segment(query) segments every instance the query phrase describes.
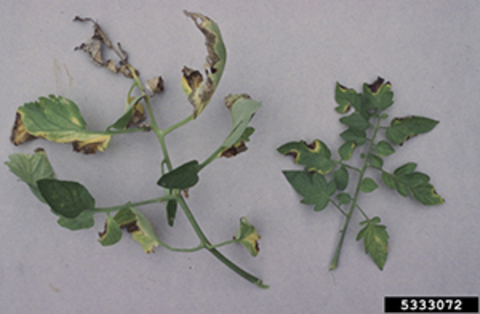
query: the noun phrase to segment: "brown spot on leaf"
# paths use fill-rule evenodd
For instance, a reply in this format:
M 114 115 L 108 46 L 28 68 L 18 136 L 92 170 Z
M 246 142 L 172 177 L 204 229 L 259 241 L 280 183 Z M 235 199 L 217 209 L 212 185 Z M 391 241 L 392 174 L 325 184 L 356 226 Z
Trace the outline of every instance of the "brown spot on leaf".
M 198 71 L 185 66 L 182 70 L 183 75 L 187 82 L 191 90 L 194 90 L 200 87 L 203 81 L 203 77 L 201 73 Z
M 72 141 L 73 150 L 76 152 L 80 152 L 84 154 L 95 154 L 97 151 L 99 146 L 103 144 L 101 143 L 94 143 L 82 144 L 82 142 L 78 141 L 74 141 L 73 143 Z
M 132 222 L 121 226 L 119 227 L 124 228 L 130 233 L 132 233 L 136 231 L 140 230 L 138 226 L 137 227 L 137 222 L 135 221 Z
M 104 230 L 103 232 L 99 232 L 98 234 L 101 239 L 104 237 L 107 232 L 107 229 L 108 225 L 107 221 L 105 221 L 104 226 Z
M 245 145 L 244 141 L 241 141 L 241 142 L 235 145 L 234 145 L 227 149 L 222 152 L 221 157 L 231 158 L 243 152 L 247 151 L 248 147 Z
M 14 125 L 11 132 L 10 140 L 13 144 L 17 146 L 25 142 L 36 138 L 36 137 L 28 133 L 27 129 L 23 123 L 21 114 L 17 111 L 15 120 Z
M 308 148 L 313 151 L 316 151 L 318 147 L 318 144 L 320 144 L 316 141 L 311 142 L 313 143 L 308 144 L 304 141 L 301 142 Z
M 373 93 L 377 93 L 380 88 L 382 85 L 384 81 L 384 79 L 380 77 L 378 77 L 376 81 L 369 85 L 368 86 L 372 92 Z

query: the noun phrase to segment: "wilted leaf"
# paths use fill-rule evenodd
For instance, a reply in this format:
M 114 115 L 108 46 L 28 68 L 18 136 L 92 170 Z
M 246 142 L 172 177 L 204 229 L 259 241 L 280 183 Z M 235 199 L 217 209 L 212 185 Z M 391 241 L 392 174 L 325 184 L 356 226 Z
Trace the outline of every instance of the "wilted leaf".
M 261 107 L 261 103 L 253 100 L 246 94 L 239 95 L 230 95 L 225 98 L 226 107 L 230 110 L 232 117 L 232 125 L 230 133 L 220 147 L 224 150 L 220 155 L 221 156 L 227 150 L 233 148 L 240 151 L 244 145 L 243 150 L 246 150 L 245 142 L 249 140 L 249 136 L 253 133 L 253 128 L 249 128 L 248 125 L 256 111 Z
M 120 210 L 113 218 L 118 225 L 122 228 L 126 228 L 128 232 L 132 235 L 133 239 L 140 243 L 145 253 L 152 253 L 154 252 L 153 248 L 158 246 L 160 244 L 160 240 L 156 236 L 150 223 L 144 215 L 134 207 L 129 208 Z
M 201 14 L 184 11 L 185 14 L 193 20 L 198 28 L 204 35 L 206 40 L 205 44 L 208 52 L 206 60 L 205 69 L 206 78 L 204 83 L 200 72 L 185 67 L 183 71 L 184 75 L 182 78 L 182 88 L 186 93 L 190 102 L 194 107 L 194 119 L 200 114 L 209 102 L 219 83 L 223 72 L 226 60 L 226 51 L 218 25 L 215 22 Z
M 242 217 L 240 220 L 240 227 L 235 238 L 238 241 L 250 252 L 253 257 L 257 256 L 259 252 L 259 248 L 258 241 L 261 237 L 257 232 L 254 226 L 249 223 L 247 217 Z
M 61 96 L 57 97 L 51 95 L 47 98 L 41 96 L 37 102 L 27 103 L 23 106 L 19 107 L 17 111 L 28 133 L 37 137 L 41 137 L 53 142 L 62 143 L 72 143 L 75 150 L 87 154 L 105 150 L 108 146 L 111 138 L 111 135 L 105 133 L 88 131 L 86 129 L 86 124 L 76 104 L 70 100 Z
M 49 161 L 44 150 L 42 149 L 36 149 L 34 155 L 22 154 L 13 154 L 9 156 L 10 161 L 4 163 L 9 167 L 10 171 L 16 175 L 19 179 L 28 184 L 28 185 L 35 196 L 42 202 L 46 203 L 37 186 L 37 181 L 43 179 L 49 179 L 54 178 L 54 173 Z
M 182 190 L 187 189 L 194 186 L 199 180 L 198 173 L 200 171 L 200 167 L 197 160 L 193 160 L 182 165 L 165 174 L 158 180 L 157 184 L 165 188 L 172 189 L 177 189 Z
M 146 88 L 153 93 L 159 93 L 163 91 L 164 89 L 164 85 L 163 80 L 161 76 L 159 76 L 151 79 L 147 80 L 146 84 Z
M 124 111 L 123 115 L 114 123 L 107 128 L 107 130 L 111 129 L 115 129 L 119 130 L 127 128 L 131 126 L 131 125 L 135 125 L 145 120 L 144 112 L 145 112 L 143 107 L 140 102 L 140 100 L 147 96 L 142 95 L 135 98 L 129 99 L 128 98 L 129 102 Z
M 401 145 L 410 138 L 422 133 L 426 133 L 432 130 L 439 122 L 428 118 L 416 116 L 408 116 L 401 118 L 394 118 L 391 123 L 390 127 L 386 130 L 386 136 L 393 144 Z
M 361 222 L 361 225 L 367 224 L 357 235 L 357 241 L 364 239 L 365 252 L 370 255 L 381 271 L 383 268 L 387 259 L 388 251 L 388 242 L 389 236 L 384 225 L 379 225 L 380 219 L 381 218 L 375 217 L 371 220 L 368 220 Z
M 95 200 L 84 186 L 77 182 L 56 180 L 57 179 L 42 179 L 36 182 L 41 194 L 54 213 L 58 214 L 67 218 L 74 218 L 80 215 L 84 210 L 94 209 L 95 205 Z
M 414 172 L 416 165 L 415 163 L 408 163 L 396 169 L 393 174 L 382 172 L 382 179 L 386 185 L 392 189 L 396 189 L 403 196 L 411 195 L 420 202 L 425 205 L 438 205 L 444 203 L 444 199 L 439 195 L 436 192 L 433 186 L 429 182 L 430 179 L 428 175 L 420 172 Z
M 334 194 L 336 190 L 335 182 L 333 181 L 327 183 L 324 176 L 317 173 L 311 173 L 303 171 L 282 171 L 288 181 L 297 192 L 305 198 L 301 202 L 305 204 L 315 205 L 314 211 L 318 211 L 323 210 L 328 204 L 330 200 L 330 196 Z
M 317 139 L 310 144 L 303 141 L 286 143 L 276 150 L 283 155 L 293 155 L 295 163 L 305 165 L 305 171 L 315 171 L 321 174 L 328 174 L 333 170 L 334 162 L 330 159 L 331 153 L 325 143 Z
M 13 128 L 12 129 L 10 139 L 12 143 L 16 146 L 17 146 L 25 142 L 36 138 L 36 137 L 29 134 L 25 126 L 22 121 L 22 116 L 17 112 Z
M 240 153 L 247 151 L 248 148 L 245 143 L 249 141 L 249 137 L 254 133 L 254 128 L 252 127 L 247 127 L 238 142 L 230 147 L 223 150 L 220 154 L 221 157 L 231 158 L 239 154 Z
M 108 246 L 113 245 L 120 241 L 122 236 L 122 232 L 120 228 L 120 227 L 115 220 L 108 215 L 107 214 L 107 219 L 105 223 L 104 231 L 103 232 L 99 232 L 99 235 L 100 239 L 98 240 L 101 244 L 103 246 Z

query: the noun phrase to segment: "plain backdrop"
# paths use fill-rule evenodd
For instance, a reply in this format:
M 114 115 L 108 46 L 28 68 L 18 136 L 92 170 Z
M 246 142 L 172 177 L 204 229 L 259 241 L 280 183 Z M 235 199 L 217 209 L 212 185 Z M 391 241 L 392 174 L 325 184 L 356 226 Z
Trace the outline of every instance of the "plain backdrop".
M 230 130 L 231 117 L 222 100 L 229 93 L 248 93 L 263 104 L 251 123 L 255 128 L 247 152 L 230 159 L 218 159 L 201 173 L 200 183 L 190 191 L 189 205 L 208 237 L 215 243 L 230 239 L 236 233 L 239 218 L 246 215 L 262 236 L 259 255 L 253 259 L 241 245 L 231 245 L 220 250 L 237 264 L 263 279 L 270 289 L 261 290 L 233 273 L 207 252 L 173 253 L 158 247 L 155 254 L 146 254 L 127 233 L 117 245 L 105 248 L 97 242 L 99 231 L 103 231 L 104 215 L 96 215 L 93 229 L 72 232 L 57 225 L 55 216 L 4 165 L 0 173 L 0 313 L 382 313 L 384 296 L 478 296 L 480 289 L 479 199 L 478 186 L 480 70 L 480 4 L 476 1 L 94 1 L 1 1 L 0 24 L 1 161 L 14 153 L 32 153 L 37 146 L 45 149 L 58 179 L 79 181 L 90 190 L 100 208 L 157 197 L 161 191 L 155 183 L 160 175 L 161 150 L 153 133 L 114 136 L 107 151 L 92 156 L 73 153 L 71 145 L 50 143 L 40 139 L 15 147 L 9 141 L 17 107 L 52 93 L 68 97 L 78 104 L 90 130 L 102 130 L 120 115 L 131 81 L 94 65 L 84 53 L 72 50 L 91 36 L 91 24 L 72 22 L 74 16 L 91 17 L 99 22 L 114 42 L 120 41 L 144 80 L 162 74 L 166 91 L 152 100 L 158 123 L 165 128 L 189 115 L 193 111 L 179 85 L 183 65 L 200 70 L 205 62 L 204 37 L 181 10 L 204 13 L 219 24 L 229 54 L 222 81 L 212 101 L 198 119 L 168 136 L 167 140 L 174 165 L 194 159 L 204 160 L 223 140 Z M 359 202 L 370 217 L 380 216 L 390 236 L 388 261 L 381 272 L 355 239 L 362 216 L 354 214 L 336 271 L 327 271 L 344 220 L 332 206 L 319 213 L 300 203 L 301 198 L 288 184 L 280 171 L 301 168 L 275 150 L 287 141 L 322 139 L 334 153 L 342 142 L 338 134 L 346 128 L 338 122 L 334 98 L 335 82 L 360 90 L 364 82 L 372 83 L 379 75 L 392 83 L 395 104 L 388 111 L 390 117 L 412 115 L 426 116 L 441 121 L 431 133 L 413 138 L 384 162 L 389 171 L 409 161 L 418 163 L 418 170 L 429 174 L 437 192 L 447 200 L 442 206 L 426 207 L 387 188 L 374 171 L 370 174 L 381 186 L 370 195 L 361 195 Z M 173 246 L 193 247 L 199 243 L 185 216 L 180 211 L 173 228 L 168 227 L 163 204 L 141 207 L 161 239 Z

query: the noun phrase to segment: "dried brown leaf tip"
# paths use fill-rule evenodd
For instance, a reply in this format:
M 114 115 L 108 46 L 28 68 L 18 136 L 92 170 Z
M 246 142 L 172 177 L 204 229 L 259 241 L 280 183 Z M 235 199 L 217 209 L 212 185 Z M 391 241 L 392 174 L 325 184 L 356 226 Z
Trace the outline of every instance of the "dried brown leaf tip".
M 22 117 L 20 113 L 18 111 L 16 114 L 16 118 L 11 133 L 10 139 L 12 143 L 16 146 L 17 146 L 25 142 L 36 138 L 36 137 L 29 134 L 25 126 L 22 121 Z
M 164 85 L 163 80 L 161 76 L 159 76 L 151 79 L 146 82 L 146 88 L 153 93 L 159 93 L 163 91 L 164 89 Z
M 372 92 L 373 93 L 377 93 L 378 91 L 382 86 L 384 82 L 384 79 L 380 77 L 377 77 L 377 80 L 371 84 L 369 85 L 367 85 Z M 386 84 L 390 84 L 388 81 Z
M 99 24 L 89 17 L 83 18 L 76 16 L 73 21 L 86 22 L 91 22 L 94 26 L 94 32 L 90 42 L 81 44 L 73 50 L 81 50 L 88 54 L 96 64 L 104 67 L 108 70 L 116 74 L 120 72 L 127 78 L 133 78 L 133 75 L 127 66 L 128 62 L 128 55 L 119 42 L 116 47 L 114 46 Z M 114 51 L 119 58 L 118 64 L 114 61 L 110 59 L 105 61 L 102 55 L 104 46 Z M 139 75 L 139 71 L 135 69 L 136 74 Z

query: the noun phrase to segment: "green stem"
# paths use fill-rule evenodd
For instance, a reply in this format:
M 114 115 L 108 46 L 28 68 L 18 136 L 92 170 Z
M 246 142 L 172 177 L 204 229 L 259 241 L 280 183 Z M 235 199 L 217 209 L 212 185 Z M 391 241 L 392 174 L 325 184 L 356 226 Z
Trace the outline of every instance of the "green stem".
M 229 241 L 225 241 L 215 245 L 210 245 L 205 248 L 209 249 L 212 249 L 227 245 L 239 242 L 236 240 L 227 240 Z
M 222 254 L 215 248 L 213 248 L 211 244 L 205 235 L 196 221 L 193 215 L 188 206 L 181 195 L 177 195 L 177 200 L 201 242 L 209 252 L 213 255 L 233 271 L 242 277 L 250 282 L 255 284 L 259 287 L 267 289 L 269 286 L 263 284 L 262 280 L 254 276 L 242 269 L 232 262 Z
M 342 160 L 338 161 L 333 160 L 333 162 L 340 165 L 352 170 L 359 172 L 361 172 L 361 169 L 351 166 L 343 162 Z
M 200 170 L 207 166 L 209 164 L 213 161 L 218 158 L 219 154 L 226 148 L 220 147 L 215 151 L 215 152 L 211 154 L 208 158 L 199 165 L 200 166 Z
M 186 124 L 194 119 L 193 114 L 183 120 L 164 130 L 163 129 L 163 134 L 165 135 L 182 126 Z
M 341 250 L 344 240 L 353 212 L 357 205 L 357 199 L 360 191 L 360 187 L 363 180 L 364 175 L 368 165 L 368 155 L 373 146 L 376 135 L 379 128 L 380 119 L 377 117 L 377 123 L 375 124 L 372 136 L 369 142 L 369 145 L 367 151 L 367 157 L 361 169 L 360 174 L 355 191 L 351 206 L 347 214 L 345 222 L 343 227 L 341 231 L 341 235 L 333 258 L 330 265 L 330 270 L 335 270 L 338 266 L 338 262 Z
M 344 212 L 338 204 L 334 201 L 332 200 L 334 199 L 330 198 L 330 202 L 345 216 L 347 216 L 347 213 Z
M 357 209 L 360 211 L 365 218 L 365 219 L 370 221 L 370 220 L 369 218 L 366 214 L 358 204 L 356 204 Z
M 107 213 L 123 209 L 132 207 L 145 205 L 149 204 L 162 202 L 170 200 L 175 199 L 175 196 L 171 195 L 167 196 L 151 199 L 139 202 L 134 203 L 130 203 L 122 205 L 107 207 L 103 207 L 95 208 L 91 211 L 98 212 L 103 212 Z

